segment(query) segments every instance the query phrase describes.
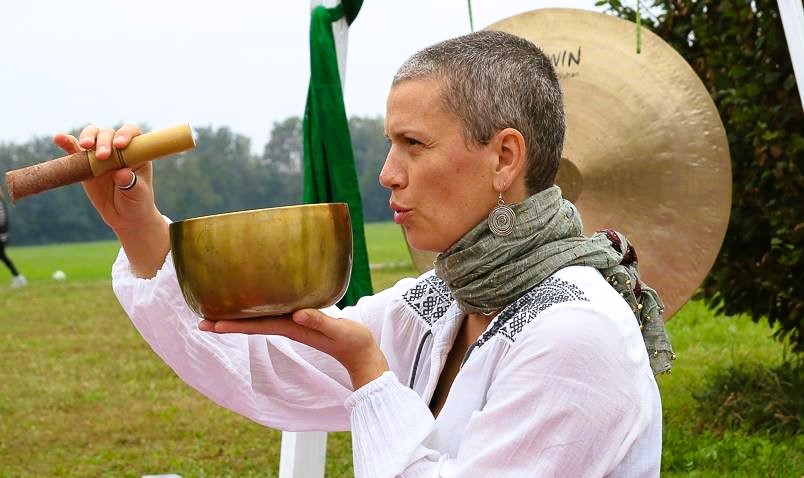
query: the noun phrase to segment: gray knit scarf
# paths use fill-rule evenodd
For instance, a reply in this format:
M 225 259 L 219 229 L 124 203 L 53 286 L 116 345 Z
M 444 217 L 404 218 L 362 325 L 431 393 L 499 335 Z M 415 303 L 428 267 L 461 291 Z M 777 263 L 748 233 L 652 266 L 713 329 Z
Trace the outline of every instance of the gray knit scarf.
M 654 374 L 669 372 L 674 355 L 665 331 L 662 315 L 663 305 L 657 293 L 638 278 L 636 252 L 623 236 L 612 230 L 601 231 L 590 237 L 583 236 L 581 218 L 573 204 L 562 198 L 560 187 L 554 186 L 511 206 L 516 215 L 515 228 L 509 236 L 499 237 L 492 234 L 486 220 L 477 225 L 447 250 L 439 254 L 435 262 L 435 271 L 438 277 L 445 281 L 462 310 L 467 313 L 492 313 L 511 303 L 560 269 L 574 265 L 590 266 L 598 269 L 630 306 L 640 327 Z

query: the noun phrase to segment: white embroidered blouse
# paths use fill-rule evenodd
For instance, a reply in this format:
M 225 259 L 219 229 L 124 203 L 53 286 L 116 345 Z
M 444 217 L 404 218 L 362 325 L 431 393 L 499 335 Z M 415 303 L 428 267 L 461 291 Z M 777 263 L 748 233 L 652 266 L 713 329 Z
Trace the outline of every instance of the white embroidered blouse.
M 330 307 L 324 313 L 361 322 L 371 330 L 388 360 L 390 371 L 354 392 L 345 369 L 330 356 L 281 337 L 204 333 L 197 329 L 198 320 L 182 299 L 170 254 L 154 279 L 137 279 L 131 274 L 126 255 L 121 251 L 113 267 L 113 287 L 124 309 L 150 346 L 184 381 L 220 405 L 267 426 L 288 431 L 352 431 L 355 477 L 406 477 L 658 477 L 661 451 L 661 407 L 659 394 L 636 320 L 625 302 L 594 268 L 575 266 L 562 269 L 498 314 L 468 353 L 436 420 L 427 407 L 463 317 L 443 282 L 430 272 L 417 279 L 407 279 L 344 310 Z

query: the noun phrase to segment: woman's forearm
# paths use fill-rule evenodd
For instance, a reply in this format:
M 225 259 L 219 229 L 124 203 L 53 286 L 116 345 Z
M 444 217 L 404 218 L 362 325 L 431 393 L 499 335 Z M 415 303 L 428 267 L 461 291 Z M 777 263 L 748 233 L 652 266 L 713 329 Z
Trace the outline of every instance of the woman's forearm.
M 170 250 L 170 244 L 168 224 L 161 215 L 157 215 L 139 228 L 135 228 L 115 231 L 115 232 L 130 263 L 132 271 L 137 278 L 152 278 L 162 266 L 167 255 Z

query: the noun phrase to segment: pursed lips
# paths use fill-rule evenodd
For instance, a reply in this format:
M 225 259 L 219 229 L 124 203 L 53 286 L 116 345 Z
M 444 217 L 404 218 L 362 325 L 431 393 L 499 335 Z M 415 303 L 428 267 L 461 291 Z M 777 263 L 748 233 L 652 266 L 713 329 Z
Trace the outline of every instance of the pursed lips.
M 392 201 L 389 204 L 394 213 L 394 222 L 401 225 L 407 220 L 411 213 L 412 209 L 407 208 L 400 205 Z

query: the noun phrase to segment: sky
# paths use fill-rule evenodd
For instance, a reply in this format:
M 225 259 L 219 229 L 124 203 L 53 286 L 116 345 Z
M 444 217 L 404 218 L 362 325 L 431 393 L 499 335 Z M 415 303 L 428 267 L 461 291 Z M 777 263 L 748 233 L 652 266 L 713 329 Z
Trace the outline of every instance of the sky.
M 30 0 L 13 2 L 5 0 L 0 17 L 0 142 L 24 143 L 35 136 L 47 136 L 93 123 L 105 126 L 131 122 L 157 129 L 188 122 L 193 127 L 230 127 L 233 131 L 251 138 L 253 152 L 261 152 L 275 122 L 303 113 L 309 77 L 309 0 L 232 0 L 220 1 L 140 0 L 136 2 L 89 0 Z M 433 43 L 470 32 L 467 0 L 366 0 L 348 35 L 344 96 L 348 116 L 384 116 L 386 94 L 395 71 L 408 56 Z M 475 30 L 508 17 L 534 9 L 558 7 L 600 10 L 593 0 L 473 0 L 472 9 Z

